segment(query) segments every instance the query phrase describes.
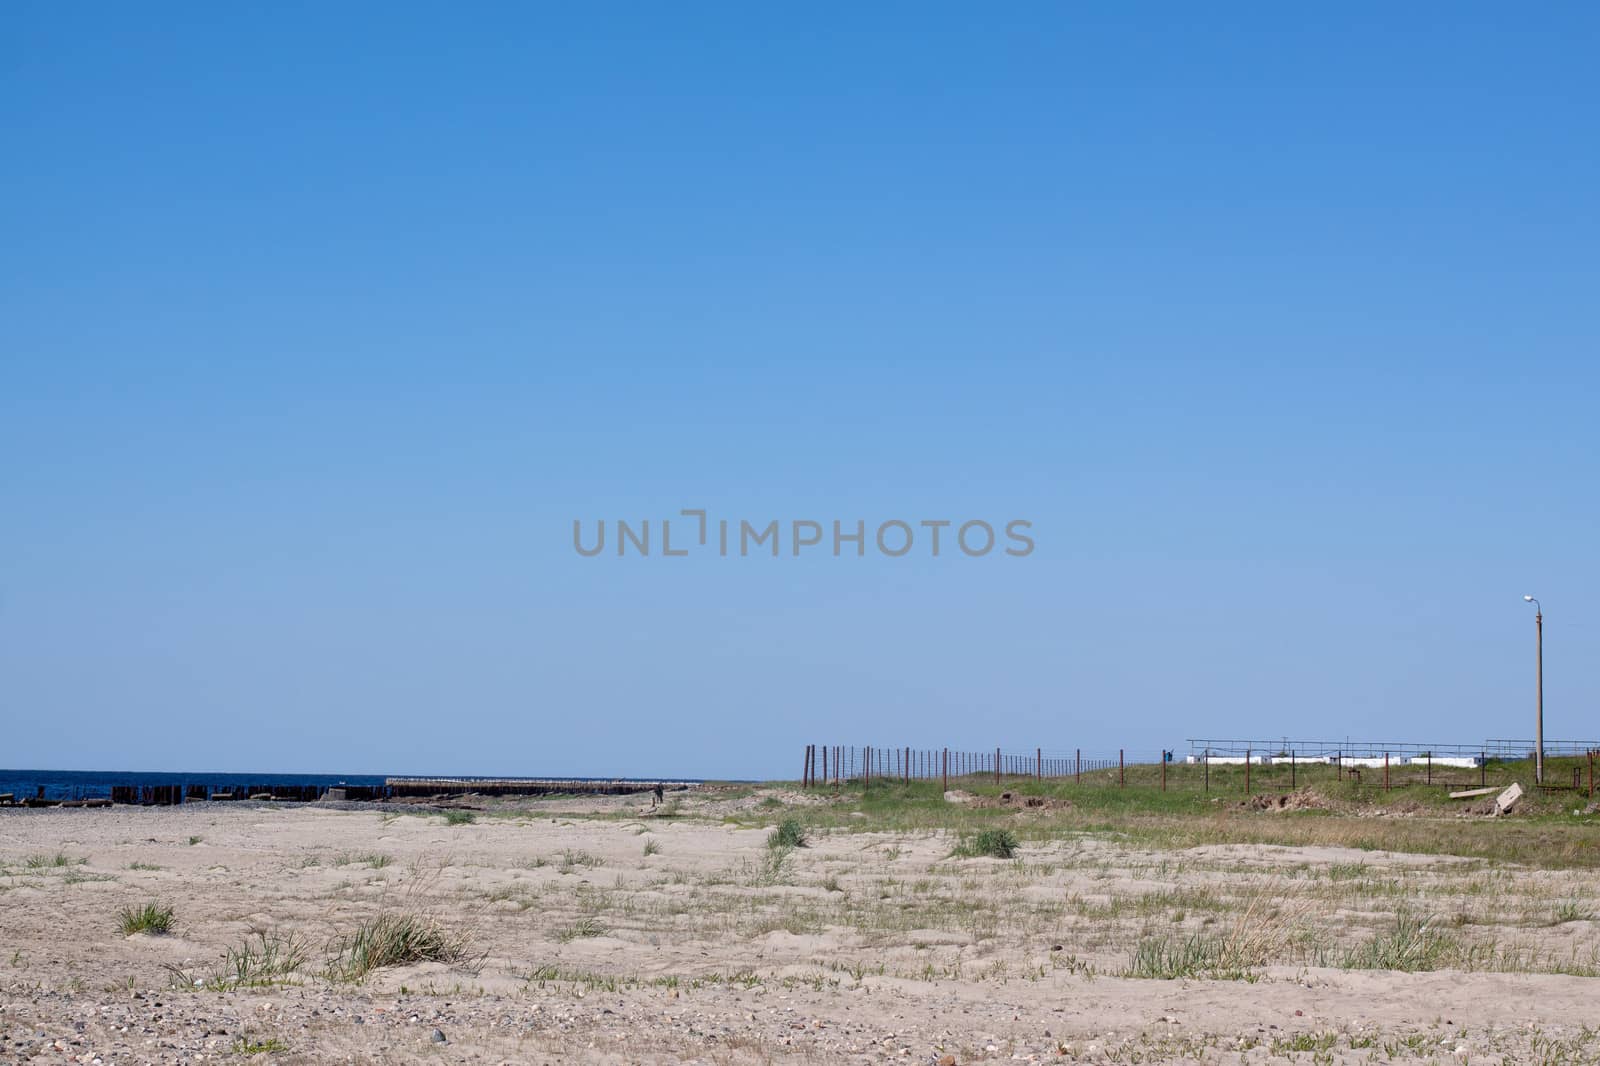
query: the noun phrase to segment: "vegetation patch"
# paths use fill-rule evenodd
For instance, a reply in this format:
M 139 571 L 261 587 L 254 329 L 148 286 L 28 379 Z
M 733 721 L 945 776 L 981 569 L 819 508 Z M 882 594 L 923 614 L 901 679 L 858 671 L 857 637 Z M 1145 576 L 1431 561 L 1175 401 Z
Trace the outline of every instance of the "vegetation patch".
M 151 935 L 164 935 L 172 931 L 175 915 L 173 907 L 151 901 L 139 908 L 125 907 L 119 912 L 119 926 L 124 937 L 140 933 Z
M 767 847 L 775 849 L 793 849 L 807 846 L 808 840 L 806 830 L 796 818 L 787 818 L 767 838 Z
M 1432 918 L 1420 919 L 1406 910 L 1396 914 L 1392 928 L 1358 945 L 1347 954 L 1342 963 L 1347 969 L 1386 970 L 1410 972 L 1429 971 L 1446 967 L 1460 952 L 1459 939 L 1436 928 Z
M 424 962 L 467 963 L 474 962 L 471 933 L 450 930 L 432 916 L 405 911 L 384 911 L 362 923 L 350 934 L 337 940 L 334 944 L 330 975 L 339 980 L 359 982 L 373 971 L 384 967 Z
M 24 860 L 25 867 L 29 869 L 40 869 L 63 868 L 87 863 L 87 859 L 69 856 L 59 851 L 52 855 L 42 853 L 30 855 Z
M 241 1036 L 235 1040 L 230 1049 L 235 1055 L 251 1056 L 284 1052 L 288 1050 L 287 1045 L 275 1038 L 267 1038 L 263 1040 L 258 1040 Z
M 1011 830 L 1003 828 L 990 828 L 962 838 L 951 853 L 952 857 L 961 858 L 988 857 L 1003 859 L 1013 858 L 1019 845 L 1017 838 Z
M 565 943 L 575 939 L 592 938 L 606 935 L 607 929 L 596 917 L 588 916 L 579 919 L 571 925 L 559 930 L 556 934 L 556 938 L 561 942 Z
M 308 952 L 302 939 L 292 933 L 258 930 L 241 943 L 226 949 L 222 961 L 210 972 L 197 976 L 177 966 L 166 967 L 177 985 L 187 988 L 203 988 L 209 991 L 227 991 L 240 988 L 259 988 L 294 983 L 308 958 Z

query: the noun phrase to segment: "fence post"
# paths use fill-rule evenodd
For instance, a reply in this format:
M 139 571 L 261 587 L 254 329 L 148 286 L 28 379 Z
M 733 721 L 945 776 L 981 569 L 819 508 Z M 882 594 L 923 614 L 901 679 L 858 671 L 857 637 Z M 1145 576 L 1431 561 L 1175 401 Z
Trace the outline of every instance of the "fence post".
M 1042 782 L 1042 748 L 1036 748 L 1036 779 Z
M 870 789 L 871 775 L 871 762 L 872 750 L 871 746 L 867 746 L 864 751 L 863 762 L 863 775 L 864 789 Z
M 1290 753 L 1291 765 L 1291 791 L 1294 791 L 1296 787 L 1296 759 L 1295 752 L 1291 749 Z
M 1390 788 L 1389 754 L 1386 750 L 1385 756 L 1384 769 L 1384 787 L 1387 792 Z
M 1206 748 L 1203 753 L 1205 772 L 1204 771 L 1205 783 L 1205 791 L 1209 793 L 1209 748 Z
M 1125 787 L 1125 754 L 1124 749 L 1119 749 L 1119 787 Z
M 1486 752 L 1480 752 L 1480 786 L 1486 786 Z
M 949 749 L 943 749 L 942 768 L 942 777 L 943 791 L 948 792 L 949 763 Z
M 999 785 L 1001 778 L 1001 750 L 998 746 L 996 750 L 994 769 L 995 767 L 995 784 Z
M 1166 791 L 1166 752 L 1164 749 L 1160 752 L 1161 778 L 1161 791 Z
M 808 744 L 804 752 L 801 785 L 805 788 L 809 772 L 810 748 Z
M 1427 757 L 1427 784 L 1431 785 L 1431 765 L 1432 757 L 1430 751 Z
M 1592 799 L 1594 794 L 1594 750 L 1590 749 L 1588 753 L 1588 797 Z
M 1245 789 L 1248 796 L 1251 792 L 1250 778 L 1251 776 L 1251 749 L 1247 747 L 1245 767 Z
M 1076 749 L 1075 762 L 1075 784 L 1081 785 L 1081 748 Z

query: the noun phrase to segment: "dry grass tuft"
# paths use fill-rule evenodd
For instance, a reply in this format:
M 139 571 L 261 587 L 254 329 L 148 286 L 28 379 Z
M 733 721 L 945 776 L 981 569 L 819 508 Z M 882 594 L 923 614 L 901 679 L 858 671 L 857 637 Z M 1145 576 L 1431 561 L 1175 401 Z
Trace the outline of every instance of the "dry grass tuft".
M 336 980 L 359 982 L 372 972 L 383 967 L 423 962 L 474 963 L 477 959 L 472 950 L 472 933 L 449 930 L 432 915 L 406 911 L 386 910 L 363 922 L 351 933 L 335 941 L 329 973 Z

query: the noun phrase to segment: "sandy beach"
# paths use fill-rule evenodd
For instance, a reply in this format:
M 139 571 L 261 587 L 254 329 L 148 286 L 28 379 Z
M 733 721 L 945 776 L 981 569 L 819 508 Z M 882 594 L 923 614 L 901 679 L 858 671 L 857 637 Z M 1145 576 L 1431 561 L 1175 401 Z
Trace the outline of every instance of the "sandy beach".
M 165 809 L 10 811 L 0 817 L 0 1062 L 555 1062 L 654 1063 L 1095 1061 L 1138 1062 L 1595 1061 L 1595 978 L 1554 970 L 1586 971 L 1600 945 L 1592 880 L 1584 871 L 1489 869 L 1477 860 L 1319 846 L 1215 845 L 1162 850 L 1078 830 L 1023 845 L 1017 859 L 953 858 L 945 831 L 874 829 L 847 811 L 841 828 L 812 830 L 804 848 L 769 848 L 769 829 L 785 811 L 849 800 L 745 789 L 689 795 L 662 815 L 635 797 L 506 803 L 459 816 L 339 805 L 197 804 Z M 1383 928 L 1404 900 L 1477 936 L 1490 927 L 1506 972 L 1356 970 L 1319 956 Z M 1271 908 L 1286 931 L 1258 971 L 1241 980 L 1130 978 L 1131 949 L 1154 931 L 1228 929 Z M 354 979 L 334 972 L 351 932 L 380 914 L 413 915 L 458 938 L 459 958 L 379 967 Z M 168 933 L 122 935 L 118 915 L 153 901 L 174 909 Z M 288 969 L 250 968 L 250 944 L 292 956 Z

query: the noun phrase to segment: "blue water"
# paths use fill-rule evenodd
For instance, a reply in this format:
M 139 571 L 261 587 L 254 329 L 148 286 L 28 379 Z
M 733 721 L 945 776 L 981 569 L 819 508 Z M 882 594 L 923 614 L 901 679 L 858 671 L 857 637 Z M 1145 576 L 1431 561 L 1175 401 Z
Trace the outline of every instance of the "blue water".
M 113 771 L 27 770 L 0 769 L 0 794 L 12 793 L 18 801 L 38 796 L 42 786 L 44 799 L 56 800 L 110 798 L 112 785 L 207 785 L 210 791 L 230 791 L 240 795 L 247 790 L 270 790 L 274 787 L 295 786 L 382 786 L 387 778 L 383 775 L 345 775 L 254 772 L 225 773 Z M 622 778 L 592 778 L 570 775 L 559 775 L 565 780 L 631 780 Z M 648 783 L 655 780 L 698 781 L 680 777 L 630 779 Z M 462 775 L 414 775 L 470 780 Z
M 262 786 L 313 785 L 329 786 L 346 785 L 381 786 L 386 778 L 379 775 L 348 775 L 257 773 L 212 773 L 108 771 L 23 770 L 0 769 L 0 794 L 13 793 L 18 801 L 37 796 L 39 788 L 43 786 L 45 798 L 54 800 L 110 798 L 112 785 L 178 785 L 205 784 L 212 790 L 242 790 L 246 787 Z

